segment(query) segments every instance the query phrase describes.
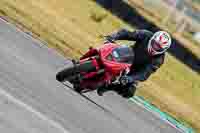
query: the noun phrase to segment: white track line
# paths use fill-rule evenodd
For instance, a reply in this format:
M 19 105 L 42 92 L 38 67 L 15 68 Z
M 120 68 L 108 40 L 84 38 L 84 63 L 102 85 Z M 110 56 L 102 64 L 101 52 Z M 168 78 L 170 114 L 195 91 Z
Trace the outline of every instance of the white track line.
M 61 125 L 55 121 L 51 119 L 50 119 L 40 112 L 39 112 L 32 107 L 24 103 L 18 99 L 17 99 L 13 96 L 7 92 L 1 89 L 0 90 L 0 95 L 6 96 L 7 98 L 16 104 L 24 108 L 28 111 L 34 114 L 40 118 L 41 119 L 45 121 L 53 126 L 59 130 L 63 133 L 69 133 L 69 131 L 68 131 Z

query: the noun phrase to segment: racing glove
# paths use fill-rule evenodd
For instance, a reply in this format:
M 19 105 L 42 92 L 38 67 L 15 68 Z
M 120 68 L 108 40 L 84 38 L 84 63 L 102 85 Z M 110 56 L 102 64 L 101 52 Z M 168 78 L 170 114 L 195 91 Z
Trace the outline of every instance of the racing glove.
M 106 35 L 108 36 L 104 36 L 105 40 L 104 44 L 109 43 L 114 43 L 115 41 L 115 39 L 110 35 Z

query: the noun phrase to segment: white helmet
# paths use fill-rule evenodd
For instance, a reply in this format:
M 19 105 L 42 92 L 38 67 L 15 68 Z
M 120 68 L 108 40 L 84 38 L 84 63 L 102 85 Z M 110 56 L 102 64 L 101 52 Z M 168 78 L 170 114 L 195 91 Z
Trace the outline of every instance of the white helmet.
M 155 33 L 150 40 L 148 44 L 148 52 L 152 55 L 156 55 L 164 53 L 170 46 L 171 44 L 171 38 L 169 34 L 167 32 L 163 31 L 159 31 Z

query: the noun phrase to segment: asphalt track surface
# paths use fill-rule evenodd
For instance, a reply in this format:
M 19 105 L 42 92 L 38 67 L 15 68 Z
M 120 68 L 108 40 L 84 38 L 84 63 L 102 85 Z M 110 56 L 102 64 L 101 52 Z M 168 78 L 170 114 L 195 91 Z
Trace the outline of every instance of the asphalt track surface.
M 20 31 L 13 26 L 1 20 L 0 23 L 0 132 L 3 133 L 176 133 L 180 132 L 147 111 L 135 104 L 134 104 L 112 92 L 107 93 L 102 97 L 97 96 L 96 92 L 88 93 L 84 97 L 78 94 L 71 89 L 60 83 L 55 80 L 55 73 L 67 66 L 72 65 L 70 61 L 60 55 L 55 51 L 46 47 L 45 45 Z

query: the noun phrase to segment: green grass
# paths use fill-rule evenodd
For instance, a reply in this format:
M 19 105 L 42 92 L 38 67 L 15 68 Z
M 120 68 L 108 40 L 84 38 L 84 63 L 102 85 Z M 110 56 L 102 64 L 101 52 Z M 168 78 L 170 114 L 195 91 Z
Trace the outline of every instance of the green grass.
M 25 28 L 33 32 L 35 36 L 47 42 L 49 46 L 55 48 L 64 55 L 70 57 L 78 57 L 87 50 L 89 46 L 99 46 L 103 41 L 99 36 L 104 35 L 123 27 L 134 29 L 128 25 L 106 11 L 91 0 L 60 0 L 59 2 L 55 0 L 43 0 L 37 1 L 31 0 L 27 1 L 21 0 L 0 0 L 0 12 L 10 17 L 12 21 L 21 25 Z M 168 55 L 166 62 L 161 69 L 146 82 L 142 84 L 137 94 L 141 95 L 163 110 L 173 115 L 177 118 L 189 122 L 194 127 L 200 131 L 199 119 L 200 113 L 200 76 L 196 73 L 170 55 Z
M 172 21 L 173 18 L 168 20 L 168 22 L 163 23 L 164 18 L 166 18 L 168 13 L 166 13 L 170 10 L 168 9 L 164 5 L 160 3 L 162 5 L 158 6 L 155 6 L 155 1 L 154 3 L 154 7 L 153 4 L 146 4 L 146 7 L 141 1 L 135 0 L 130 0 L 128 3 L 136 9 L 140 14 L 144 16 L 144 18 L 151 22 L 152 22 L 159 27 L 159 28 L 164 29 L 171 33 L 177 40 L 181 42 L 181 44 L 185 47 L 198 58 L 200 59 L 200 45 L 197 45 L 197 43 L 189 33 L 188 31 L 184 31 L 183 33 L 176 32 L 176 28 L 177 28 L 176 24 Z M 159 9 L 161 8 L 165 9 L 164 11 Z M 149 3 L 151 3 L 150 0 Z
M 139 94 L 142 95 L 151 101 L 160 108 L 162 108 L 163 111 L 168 112 L 174 116 L 178 119 L 183 121 L 183 120 L 189 123 L 192 123 L 193 127 L 194 127 L 199 130 L 199 126 L 198 124 L 200 121 L 200 100 L 199 102 L 200 94 L 200 84 L 199 82 L 200 78 L 199 74 L 196 73 L 191 70 L 183 64 L 176 60 L 175 61 L 173 56 L 168 55 L 166 63 L 163 65 L 162 69 L 159 70 L 159 72 L 152 76 L 150 81 L 149 81 L 143 85 L 143 89 L 139 91 Z
M 200 47 L 200 43 L 197 41 L 193 39 L 193 35 L 191 33 L 185 32 L 184 31 L 183 36 L 193 43 L 193 44 L 198 46 L 199 47 Z

